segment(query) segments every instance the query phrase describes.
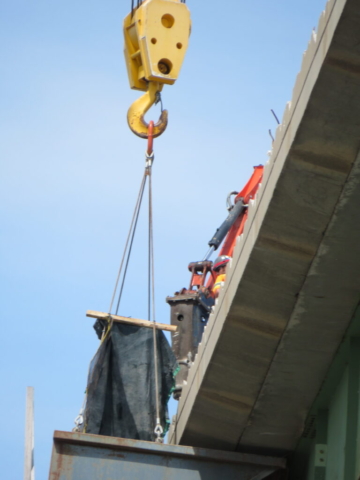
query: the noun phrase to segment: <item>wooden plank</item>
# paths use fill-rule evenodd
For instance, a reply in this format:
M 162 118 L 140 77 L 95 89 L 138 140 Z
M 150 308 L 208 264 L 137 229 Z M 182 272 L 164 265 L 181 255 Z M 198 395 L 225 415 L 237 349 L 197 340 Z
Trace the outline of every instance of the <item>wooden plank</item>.
M 117 322 L 129 324 L 151 328 L 153 327 L 153 322 L 146 320 L 132 318 L 120 316 L 102 312 L 88 310 L 85 315 L 88 317 L 107 320 L 111 319 L 115 322 Z M 155 323 L 155 327 L 156 329 L 174 332 L 177 330 L 177 326 L 173 325 L 159 323 Z

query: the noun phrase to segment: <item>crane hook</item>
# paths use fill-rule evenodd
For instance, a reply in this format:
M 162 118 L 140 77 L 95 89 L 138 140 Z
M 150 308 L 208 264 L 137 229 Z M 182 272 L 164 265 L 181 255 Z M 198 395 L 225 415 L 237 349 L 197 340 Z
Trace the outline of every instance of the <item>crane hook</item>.
M 133 133 L 142 138 L 148 138 L 148 130 L 149 126 L 144 119 L 145 114 L 156 101 L 157 97 L 157 93 L 161 91 L 163 85 L 158 82 L 149 82 L 147 92 L 134 102 L 130 107 L 127 114 L 127 118 L 128 124 Z M 153 133 L 153 139 L 159 136 L 166 130 L 168 119 L 168 114 L 167 110 L 163 110 L 157 123 L 154 124 Z

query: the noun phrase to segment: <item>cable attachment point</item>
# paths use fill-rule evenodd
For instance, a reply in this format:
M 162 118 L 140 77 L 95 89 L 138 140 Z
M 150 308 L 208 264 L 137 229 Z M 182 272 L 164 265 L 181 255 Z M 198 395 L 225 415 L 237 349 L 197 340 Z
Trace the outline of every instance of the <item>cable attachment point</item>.
M 78 415 L 74 420 L 75 426 L 72 430 L 74 432 L 83 432 L 84 426 L 84 414 L 86 406 L 87 396 L 86 392 L 85 391 L 85 396 L 82 407 L 81 408 Z
M 146 151 L 145 156 L 145 175 L 149 175 L 151 170 L 152 164 L 154 160 L 154 152 L 151 152 L 150 156 Z
M 160 423 L 160 419 L 158 418 L 155 420 L 157 421 L 156 426 L 154 430 L 156 437 L 155 441 L 158 443 L 163 443 L 163 436 L 162 438 L 163 433 L 163 429 Z
M 147 139 L 147 150 L 145 154 L 146 162 L 146 174 L 148 175 L 154 159 L 153 145 L 154 121 L 150 121 L 148 126 Z
M 163 112 L 163 105 L 162 101 L 161 92 L 159 91 L 157 91 L 155 95 L 155 105 L 157 105 L 160 101 L 161 112 Z
M 75 432 L 79 432 L 83 429 L 82 428 L 84 421 L 83 413 L 84 413 L 83 409 L 81 409 L 78 416 L 74 419 L 75 426 L 72 431 Z

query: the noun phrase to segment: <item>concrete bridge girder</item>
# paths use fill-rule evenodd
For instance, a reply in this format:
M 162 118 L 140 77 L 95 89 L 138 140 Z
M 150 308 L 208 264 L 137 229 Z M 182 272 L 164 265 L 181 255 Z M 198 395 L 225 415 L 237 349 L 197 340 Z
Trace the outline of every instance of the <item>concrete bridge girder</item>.
M 277 454 L 293 450 L 301 436 L 306 416 L 318 392 L 359 300 L 360 284 L 360 218 L 357 211 L 360 200 L 360 38 L 360 6 L 356 0 L 330 0 L 320 19 L 317 34 L 313 34 L 294 88 L 292 101 L 287 107 L 277 132 L 271 157 L 265 169 L 263 183 L 255 200 L 249 210 L 249 216 L 243 236 L 239 239 L 224 289 L 206 328 L 196 361 L 190 372 L 179 406 L 176 426 L 173 430 L 171 442 L 196 446 Z

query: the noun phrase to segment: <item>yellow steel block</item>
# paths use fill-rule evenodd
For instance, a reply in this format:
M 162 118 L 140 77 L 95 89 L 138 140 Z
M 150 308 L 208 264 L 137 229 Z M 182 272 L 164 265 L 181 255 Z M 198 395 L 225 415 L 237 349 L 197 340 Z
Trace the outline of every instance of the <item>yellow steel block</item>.
M 191 25 L 190 13 L 186 5 L 178 0 L 146 0 L 134 13 L 127 16 L 124 21 L 125 55 L 129 78 L 131 88 L 147 91 L 147 81 L 154 81 L 164 84 L 173 84 L 178 77 L 187 48 Z
M 135 12 L 133 16 L 131 16 L 131 12 L 124 20 L 124 34 L 125 46 L 124 51 L 130 86 L 133 89 L 145 91 L 147 90 L 147 83 L 145 79 L 142 59 L 140 49 L 137 28 L 138 20 Z

